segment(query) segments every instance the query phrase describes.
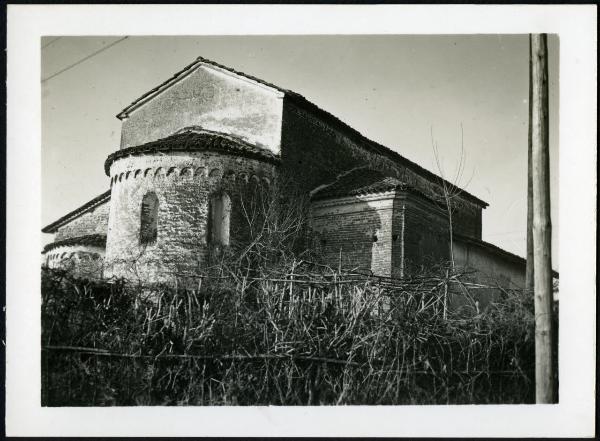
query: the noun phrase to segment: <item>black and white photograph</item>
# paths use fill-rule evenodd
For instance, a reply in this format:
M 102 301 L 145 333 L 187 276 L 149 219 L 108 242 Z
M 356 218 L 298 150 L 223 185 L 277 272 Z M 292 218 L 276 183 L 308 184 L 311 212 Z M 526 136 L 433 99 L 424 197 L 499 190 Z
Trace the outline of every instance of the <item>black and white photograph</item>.
M 551 175 L 548 157 L 557 152 L 556 115 L 546 109 L 556 102 L 558 39 L 553 35 L 391 36 L 147 37 L 50 37 L 42 39 L 42 213 L 56 213 L 41 231 L 52 236 L 42 253 L 42 399 L 44 405 L 282 405 L 535 403 L 535 356 L 533 277 L 527 275 L 527 229 L 528 144 L 543 136 L 544 172 Z M 557 328 L 558 276 L 547 253 L 547 297 L 548 331 Z M 543 213 L 556 234 L 559 226 L 548 208 L 559 206 L 549 186 Z M 557 390 L 556 366 L 549 364 L 549 389 Z M 549 391 L 548 402 L 559 399 Z
M 579 148 L 577 142 L 564 145 L 563 124 L 574 119 L 563 113 L 564 89 L 574 80 L 562 66 L 570 56 L 570 34 L 535 28 L 517 31 L 439 32 L 297 32 L 190 32 L 186 25 L 178 32 L 67 32 L 41 32 L 35 41 L 39 66 L 37 147 L 34 171 L 39 187 L 33 237 L 40 239 L 28 265 L 37 290 L 35 307 L 36 397 L 38 412 L 114 409 L 215 411 L 224 422 L 229 412 L 260 410 L 293 412 L 304 409 L 312 415 L 367 409 L 368 413 L 428 409 L 457 411 L 543 405 L 532 410 L 556 412 L 573 401 L 572 372 L 563 361 L 574 331 L 572 270 L 577 259 L 564 260 L 572 245 L 561 240 L 574 230 L 565 214 L 574 196 L 561 190 L 574 177 L 563 174 L 563 151 Z M 595 165 L 590 192 L 580 195 L 587 214 L 595 195 Z M 591 286 L 577 294 L 593 308 L 596 290 Z M 579 263 L 593 276 L 594 267 L 587 258 Z M 593 351 L 594 336 L 580 342 Z M 403 433 L 390 422 L 386 433 Z

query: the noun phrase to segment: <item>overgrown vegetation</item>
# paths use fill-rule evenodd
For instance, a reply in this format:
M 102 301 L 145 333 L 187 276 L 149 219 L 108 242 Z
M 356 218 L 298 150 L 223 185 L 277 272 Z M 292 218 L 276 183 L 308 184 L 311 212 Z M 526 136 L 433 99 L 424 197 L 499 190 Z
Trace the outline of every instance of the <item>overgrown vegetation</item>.
M 496 289 L 488 308 L 480 308 L 478 292 L 489 288 L 466 282 L 467 278 L 445 266 L 411 278 L 393 279 L 358 273 L 357 269 L 329 268 L 307 251 L 304 214 L 307 204 L 300 198 L 285 198 L 275 191 L 266 199 L 241 200 L 249 227 L 247 240 L 226 250 L 215 250 L 211 266 L 199 273 L 194 284 L 130 286 L 120 281 L 87 281 L 74 278 L 64 271 L 42 270 L 42 402 L 47 406 L 158 405 L 248 405 L 530 403 L 534 401 L 534 336 L 533 299 L 522 292 Z
M 86 282 L 52 271 L 43 272 L 43 404 L 52 406 L 71 405 L 245 405 L 510 403 L 533 402 L 534 341 L 532 303 L 517 293 L 507 292 L 483 312 L 476 314 L 468 307 L 446 310 L 446 286 L 459 283 L 455 279 L 445 280 L 427 276 L 401 282 L 315 268 L 301 261 L 284 271 L 280 270 L 254 277 L 206 277 L 198 290 L 177 290 L 168 287 L 130 288 L 118 283 Z

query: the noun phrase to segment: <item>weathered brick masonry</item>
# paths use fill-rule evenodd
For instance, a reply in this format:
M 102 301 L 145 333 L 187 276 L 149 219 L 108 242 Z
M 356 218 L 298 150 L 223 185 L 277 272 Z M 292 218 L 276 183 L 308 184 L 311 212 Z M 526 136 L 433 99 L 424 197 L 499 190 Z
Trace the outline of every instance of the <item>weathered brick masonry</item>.
M 372 271 L 377 274 L 390 276 L 392 265 L 392 235 L 393 193 L 356 197 L 348 197 L 325 201 L 317 201 L 313 203 L 311 221 L 311 225 L 315 232 L 315 240 L 324 258 L 334 266 L 339 263 L 345 268 L 350 268 L 364 272 Z
M 401 208 L 397 211 L 403 215 L 398 221 L 402 223 L 402 237 L 403 257 L 402 261 L 396 260 L 396 267 L 403 270 L 400 274 L 417 271 L 436 263 L 449 261 L 449 233 L 447 212 L 423 196 L 406 193 L 399 198 L 398 203 Z
M 442 210 L 434 204 L 429 202 L 422 196 L 407 190 L 395 189 L 390 191 L 317 200 L 313 202 L 311 221 L 321 251 L 326 260 L 333 262 L 340 259 L 343 266 L 365 271 L 371 271 L 377 275 L 400 277 L 419 269 L 423 266 L 448 260 L 449 252 L 447 221 Z

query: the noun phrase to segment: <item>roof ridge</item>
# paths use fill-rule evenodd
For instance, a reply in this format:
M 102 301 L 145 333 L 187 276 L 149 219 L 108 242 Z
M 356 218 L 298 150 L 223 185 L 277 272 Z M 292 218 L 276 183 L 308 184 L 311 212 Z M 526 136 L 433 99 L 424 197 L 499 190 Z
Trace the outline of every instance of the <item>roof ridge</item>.
M 222 69 L 235 74 L 252 80 L 286 94 L 291 94 L 300 95 L 288 89 L 283 88 L 272 83 L 266 81 L 254 76 L 250 75 L 227 66 L 221 64 L 209 59 L 199 56 L 196 60 Z
M 116 115 L 119 119 L 126 117 L 128 113 L 152 95 L 159 92 L 162 88 L 174 82 L 184 74 L 200 64 L 207 64 L 254 81 L 288 95 L 300 95 L 288 89 L 285 89 L 256 77 L 234 69 L 209 59 L 199 56 L 195 60 L 152 89 L 133 101 Z

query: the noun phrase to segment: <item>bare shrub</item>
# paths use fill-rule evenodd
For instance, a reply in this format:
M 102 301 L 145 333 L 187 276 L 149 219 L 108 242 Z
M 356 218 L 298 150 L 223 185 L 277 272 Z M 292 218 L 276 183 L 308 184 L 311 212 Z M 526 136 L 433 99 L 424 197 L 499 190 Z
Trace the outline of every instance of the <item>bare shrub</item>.
M 158 291 L 158 300 L 149 300 L 139 290 L 120 285 L 75 281 L 50 271 L 44 273 L 43 332 L 43 397 L 45 405 L 215 405 L 222 404 L 257 405 L 495 403 L 532 402 L 533 319 L 531 302 L 516 292 L 508 292 L 483 312 L 468 315 L 451 309 L 443 319 L 445 286 L 459 282 L 432 276 L 400 281 L 335 271 L 296 260 L 294 265 L 256 277 L 246 276 L 205 278 L 200 290 L 177 290 L 166 286 Z

